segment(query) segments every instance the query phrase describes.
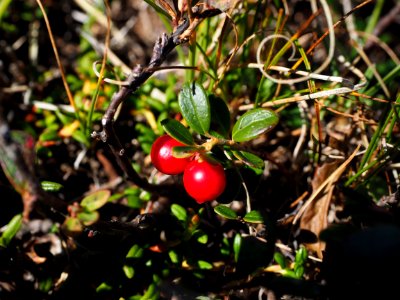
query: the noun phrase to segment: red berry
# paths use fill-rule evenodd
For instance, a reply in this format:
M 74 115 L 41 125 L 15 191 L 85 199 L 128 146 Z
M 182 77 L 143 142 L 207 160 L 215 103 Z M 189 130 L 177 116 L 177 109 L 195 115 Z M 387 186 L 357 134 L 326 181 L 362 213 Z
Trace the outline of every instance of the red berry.
M 221 164 L 207 161 L 206 159 L 201 158 L 198 160 L 194 160 L 190 162 L 184 170 L 183 181 L 185 189 L 190 196 L 196 200 L 199 204 L 216 199 L 224 191 L 226 184 L 226 178 L 224 170 Z
M 176 175 L 182 173 L 190 160 L 189 158 L 177 158 L 172 155 L 172 148 L 176 146 L 186 146 L 179 142 L 168 135 L 164 135 L 156 139 L 152 146 L 150 156 L 151 154 L 151 160 L 156 169 L 165 174 Z

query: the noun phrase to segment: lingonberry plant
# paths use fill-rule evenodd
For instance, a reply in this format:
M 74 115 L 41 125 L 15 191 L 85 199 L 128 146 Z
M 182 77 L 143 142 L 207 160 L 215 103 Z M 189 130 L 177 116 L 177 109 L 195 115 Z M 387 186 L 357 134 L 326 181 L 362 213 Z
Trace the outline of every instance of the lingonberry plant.
M 178 146 L 185 146 L 171 137 L 167 135 L 163 135 L 156 139 L 156 140 L 152 146 L 150 155 L 152 162 L 156 169 L 163 173 L 171 175 L 176 175 L 182 173 L 189 162 L 189 158 L 177 158 L 173 156 L 173 147 Z
M 151 154 L 153 162 L 157 169 L 168 168 L 171 162 L 176 161 L 176 165 L 171 167 L 177 168 L 175 175 L 179 174 L 180 168 L 185 164 L 183 180 L 184 186 L 188 194 L 200 204 L 217 199 L 224 191 L 227 184 L 224 168 L 232 168 L 238 170 L 241 166 L 245 166 L 260 170 L 264 169 L 264 161 L 256 155 L 244 150 L 242 143 L 249 141 L 272 129 L 278 123 L 278 117 L 272 110 L 261 108 L 254 108 L 241 115 L 231 129 L 231 118 L 229 110 L 225 102 L 212 94 L 208 94 L 202 86 L 194 81 L 183 86 L 178 98 L 179 107 L 187 127 L 175 119 L 164 119 L 161 123 L 168 135 L 182 145 L 173 144 L 169 145 L 165 160 L 161 159 L 156 155 L 161 147 L 160 138 L 155 141 Z M 229 213 L 226 215 L 217 209 L 216 213 L 229 218 Z M 192 160 L 187 165 L 188 159 Z

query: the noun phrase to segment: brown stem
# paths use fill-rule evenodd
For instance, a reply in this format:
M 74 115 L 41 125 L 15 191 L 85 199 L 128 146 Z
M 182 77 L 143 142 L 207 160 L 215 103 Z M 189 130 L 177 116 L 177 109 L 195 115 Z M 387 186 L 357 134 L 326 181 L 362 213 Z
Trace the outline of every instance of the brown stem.
M 140 187 L 146 190 L 159 191 L 165 189 L 165 187 L 151 184 L 137 173 L 132 166 L 131 162 L 125 153 L 125 150 L 117 136 L 114 127 L 114 120 L 115 114 L 118 108 L 127 98 L 130 94 L 134 92 L 155 72 L 154 70 L 162 64 L 170 52 L 177 46 L 187 41 L 186 38 L 181 38 L 180 36 L 189 26 L 189 22 L 185 20 L 177 28 L 171 36 L 164 34 L 159 38 L 154 47 L 152 57 L 146 69 L 140 66 L 135 67 L 128 78 L 130 84 L 121 88 L 118 92 L 113 95 L 111 102 L 107 110 L 102 119 L 103 130 L 100 132 L 93 132 L 92 137 L 100 139 L 109 145 L 116 158 L 118 163 L 128 178 L 130 180 Z

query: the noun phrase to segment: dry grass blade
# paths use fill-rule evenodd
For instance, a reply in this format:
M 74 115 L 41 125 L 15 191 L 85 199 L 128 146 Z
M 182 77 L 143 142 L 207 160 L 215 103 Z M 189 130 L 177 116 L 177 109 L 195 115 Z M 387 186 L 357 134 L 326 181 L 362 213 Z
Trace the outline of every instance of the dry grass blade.
M 72 106 L 75 112 L 77 112 L 76 106 L 73 97 L 66 79 L 65 72 L 60 59 L 55 41 L 53 35 L 49 21 L 45 10 L 41 2 L 41 0 L 37 0 L 37 2 L 43 14 L 46 25 L 49 35 L 50 40 L 52 45 L 55 56 L 60 72 L 62 79 L 67 95 L 70 105 Z

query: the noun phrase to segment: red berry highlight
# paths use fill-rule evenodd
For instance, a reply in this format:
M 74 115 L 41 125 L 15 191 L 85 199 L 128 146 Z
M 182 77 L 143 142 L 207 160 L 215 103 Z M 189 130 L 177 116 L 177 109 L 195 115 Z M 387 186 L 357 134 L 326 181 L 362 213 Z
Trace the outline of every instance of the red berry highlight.
M 195 199 L 197 203 L 201 204 L 205 202 L 211 201 L 217 198 L 224 191 L 226 184 L 226 178 L 224 170 L 221 164 L 215 163 L 210 162 L 205 159 L 200 158 L 199 160 L 194 160 L 189 163 L 186 167 L 184 171 L 183 178 L 184 187 L 187 192 L 191 197 Z
M 186 146 L 168 135 L 164 135 L 156 139 L 152 146 L 150 155 L 152 163 L 157 170 L 165 174 L 172 175 L 176 175 L 182 173 L 189 162 L 191 158 L 177 158 L 172 155 L 172 148 L 176 146 Z

